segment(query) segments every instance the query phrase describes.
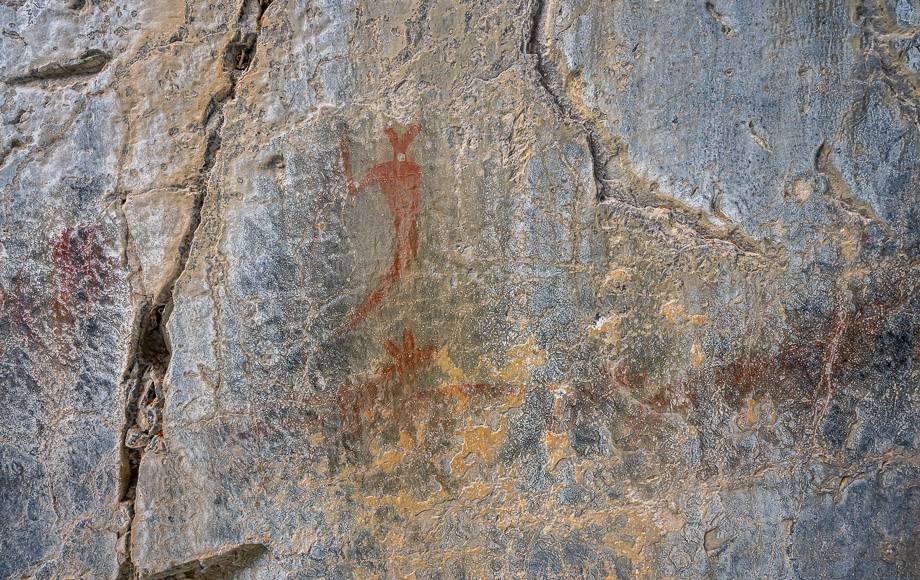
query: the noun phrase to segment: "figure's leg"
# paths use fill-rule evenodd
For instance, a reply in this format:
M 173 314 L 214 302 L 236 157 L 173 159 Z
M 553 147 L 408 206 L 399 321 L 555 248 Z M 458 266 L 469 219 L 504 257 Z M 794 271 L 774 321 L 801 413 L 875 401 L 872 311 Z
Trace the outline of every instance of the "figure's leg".
M 355 184 L 351 164 L 350 153 L 344 141 L 339 146 L 341 159 L 347 188 L 350 194 L 355 195 L 357 192 L 357 188 Z
M 417 224 L 414 219 L 408 226 L 407 245 L 407 252 L 405 262 L 413 261 L 417 258 L 418 246 L 418 235 Z
M 394 256 L 399 262 L 403 271 L 415 258 L 417 252 L 418 240 L 416 221 L 417 213 L 409 212 L 407 216 L 405 213 L 394 219 L 395 232 L 394 241 Z
M 391 267 L 389 272 L 381 279 L 374 290 L 366 297 L 362 303 L 350 316 L 345 326 L 346 329 L 351 329 L 367 316 L 375 307 L 377 307 L 398 277 L 395 268 Z
M 374 290 L 368 295 L 357 309 L 352 313 L 347 322 L 342 329 L 342 331 L 352 329 L 371 312 L 374 308 L 378 306 L 386 294 L 399 277 L 401 272 L 401 267 L 403 262 L 402 253 L 400 246 L 400 220 L 396 219 L 394 225 L 396 231 L 394 241 L 395 246 L 394 251 L 394 259 L 388 271 L 378 283 Z

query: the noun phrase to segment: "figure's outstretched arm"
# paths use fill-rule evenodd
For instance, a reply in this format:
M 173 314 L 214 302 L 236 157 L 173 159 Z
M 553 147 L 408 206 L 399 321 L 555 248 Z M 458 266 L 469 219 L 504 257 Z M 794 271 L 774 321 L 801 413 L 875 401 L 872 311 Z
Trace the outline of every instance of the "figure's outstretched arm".
M 356 195 L 368 185 L 369 178 L 365 178 L 359 183 L 355 183 L 351 164 L 350 153 L 344 141 L 340 143 L 339 148 L 343 166 L 343 170 L 345 177 L 348 190 L 351 195 Z

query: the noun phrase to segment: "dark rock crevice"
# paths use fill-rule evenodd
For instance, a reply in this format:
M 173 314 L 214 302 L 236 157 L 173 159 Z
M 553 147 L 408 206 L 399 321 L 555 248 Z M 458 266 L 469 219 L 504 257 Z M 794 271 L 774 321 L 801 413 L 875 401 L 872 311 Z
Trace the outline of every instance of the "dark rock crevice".
M 705 8 L 707 12 L 718 25 L 720 26 L 722 33 L 729 37 L 735 36 L 735 32 L 729 23 L 727 18 L 718 10 L 713 1 L 707 1 L 705 4 Z
M 545 29 L 547 20 L 553 16 L 547 13 L 546 0 L 535 0 L 532 6 L 530 28 L 525 48 L 526 52 L 533 57 L 539 83 L 549 97 L 560 116 L 573 122 L 583 128 L 588 149 L 591 156 L 598 201 L 611 197 L 610 184 L 613 180 L 608 173 L 608 165 L 613 155 L 604 147 L 597 127 L 580 113 L 567 96 L 560 73 L 549 61 L 546 51 L 547 47 L 541 29 Z
M 180 580 L 184 579 L 207 580 L 219 580 L 227 577 L 234 571 L 245 569 L 267 552 L 267 547 L 260 543 L 250 543 L 237 546 L 209 557 L 198 559 L 180 564 L 149 577 L 148 580 Z
M 244 0 L 239 11 L 234 31 L 223 51 L 220 83 L 222 87 L 211 98 L 202 116 L 202 126 L 205 142 L 201 165 L 194 181 L 198 191 L 192 211 L 192 219 L 180 246 L 179 259 L 181 266 L 159 295 L 139 306 L 135 334 L 135 343 L 122 379 L 126 394 L 125 419 L 122 434 L 122 468 L 119 500 L 128 511 L 130 523 L 120 539 L 119 578 L 126 580 L 140 577 L 132 555 L 132 533 L 135 516 L 135 504 L 140 465 L 145 452 L 154 450 L 161 444 L 163 407 L 166 393 L 164 382 L 171 355 L 165 329 L 172 309 L 175 286 L 188 267 L 191 251 L 202 217 L 202 209 L 209 190 L 209 180 L 220 150 L 225 122 L 224 108 L 236 98 L 236 85 L 252 64 L 263 16 L 272 0 Z M 183 563 L 168 571 L 157 574 L 155 578 L 217 578 L 213 571 L 244 567 L 265 551 L 265 546 L 253 543 L 212 558 Z
M 89 49 L 77 57 L 61 62 L 52 62 L 29 69 L 26 73 L 8 78 L 5 82 L 9 85 L 26 85 L 43 81 L 70 80 L 95 75 L 102 71 L 112 59 L 112 55 L 97 49 Z
M 815 170 L 826 178 L 830 196 L 835 200 L 843 211 L 855 217 L 866 224 L 875 224 L 890 236 L 894 235 L 886 222 L 877 214 L 869 203 L 861 200 L 851 192 L 843 175 L 834 162 L 832 145 L 825 140 L 820 145 L 815 156 Z

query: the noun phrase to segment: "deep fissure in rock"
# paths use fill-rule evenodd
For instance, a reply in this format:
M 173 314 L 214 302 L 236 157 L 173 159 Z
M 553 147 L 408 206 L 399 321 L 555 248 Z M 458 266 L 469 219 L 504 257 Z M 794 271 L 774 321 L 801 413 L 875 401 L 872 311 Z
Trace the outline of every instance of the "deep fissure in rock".
M 7 79 L 7 85 L 23 85 L 43 81 L 68 80 L 95 75 L 103 70 L 112 59 L 110 54 L 98 49 L 91 49 L 74 58 L 61 62 L 53 62 L 30 69 L 27 73 Z
M 610 177 L 607 173 L 607 167 L 611 156 L 607 152 L 591 121 L 583 117 L 572 104 L 565 93 L 564 86 L 556 69 L 547 63 L 548 58 L 545 54 L 545 44 L 541 37 L 540 29 L 552 15 L 548 14 L 545 0 L 535 0 L 532 7 L 530 32 L 526 44 L 526 52 L 534 57 L 537 76 L 541 85 L 561 115 L 576 123 L 584 128 L 586 143 L 592 162 L 592 169 L 597 191 L 597 200 L 602 201 L 610 197 L 609 189 Z
M 121 444 L 122 468 L 119 501 L 126 505 L 130 522 L 121 539 L 123 552 L 119 566 L 119 579 L 139 578 L 133 557 L 131 544 L 135 512 L 136 491 L 141 461 L 146 450 L 155 448 L 162 433 L 162 412 L 166 393 L 162 383 L 171 360 L 165 330 L 172 308 L 175 285 L 187 267 L 194 239 L 201 222 L 201 212 L 208 190 L 208 180 L 221 147 L 225 105 L 236 97 L 236 84 L 252 63 L 264 13 L 273 0 L 243 0 L 234 33 L 224 50 L 222 72 L 229 81 L 229 87 L 212 96 L 203 115 L 202 125 L 205 136 L 205 149 L 196 184 L 199 192 L 196 196 L 189 227 L 180 247 L 179 260 L 182 266 L 166 286 L 163 293 L 141 309 L 134 348 L 122 379 L 127 394 Z M 229 561 L 224 557 L 214 561 L 185 563 L 155 577 L 162 578 L 186 577 L 207 578 L 215 566 L 226 568 Z M 231 555 L 235 567 L 240 560 L 250 561 L 264 551 L 264 546 L 258 545 L 254 549 Z
M 663 207 L 668 209 L 672 218 L 690 228 L 703 238 L 731 243 L 742 251 L 757 254 L 765 253 L 765 241 L 755 239 L 745 234 L 739 224 L 730 221 L 723 226 L 712 223 L 701 210 L 690 206 L 680 200 L 661 193 L 655 183 L 644 184 L 637 189 L 631 181 L 629 171 L 624 169 L 617 174 L 613 173 L 624 165 L 614 165 L 615 158 L 626 154 L 615 141 L 605 139 L 596 119 L 586 116 L 571 100 L 566 92 L 565 83 L 559 71 L 550 62 L 547 52 L 547 44 L 542 37 L 541 28 L 545 30 L 547 19 L 553 16 L 547 13 L 547 1 L 535 0 L 532 6 L 529 34 L 523 49 L 534 58 L 538 82 L 546 93 L 561 116 L 582 127 L 588 152 L 592 162 L 592 171 L 596 187 L 596 201 L 623 204 L 634 209 L 643 209 L 651 207 Z
M 226 551 L 204 559 L 185 562 L 151 576 L 148 580 L 183 580 L 187 579 L 204 580 L 221 580 L 228 577 L 229 573 L 246 568 L 267 551 L 267 547 L 259 542 L 251 544 L 243 544 Z

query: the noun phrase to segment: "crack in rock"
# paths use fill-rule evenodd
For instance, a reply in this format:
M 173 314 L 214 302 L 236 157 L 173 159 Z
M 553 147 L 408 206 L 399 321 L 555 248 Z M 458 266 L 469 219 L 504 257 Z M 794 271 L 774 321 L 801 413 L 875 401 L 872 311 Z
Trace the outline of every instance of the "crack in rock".
M 90 49 L 77 57 L 63 62 L 53 62 L 29 69 L 27 73 L 8 78 L 5 82 L 9 85 L 25 85 L 44 81 L 59 80 L 66 80 L 91 76 L 100 73 L 112 59 L 111 54 L 95 49 Z
M 136 517 L 135 504 L 140 465 L 145 452 L 162 446 L 162 414 L 165 397 L 164 379 L 171 357 L 165 330 L 171 310 L 176 283 L 187 269 L 194 240 L 201 221 L 202 208 L 207 195 L 209 178 L 221 146 L 224 123 L 224 107 L 236 97 L 236 84 L 252 63 L 264 13 L 273 0 L 244 0 L 239 11 L 234 32 L 223 51 L 221 74 L 228 80 L 228 85 L 212 96 L 202 117 L 205 139 L 204 157 L 196 179 L 200 191 L 196 196 L 189 227 L 181 244 L 179 259 L 181 266 L 164 287 L 163 295 L 156 297 L 139 307 L 136 342 L 127 365 L 123 381 L 127 394 L 122 442 L 122 469 L 119 499 L 129 512 L 130 522 L 121 539 L 119 577 L 124 580 L 140 577 L 133 558 L 132 533 Z M 155 578 L 182 577 L 210 578 L 208 570 L 227 569 L 227 560 L 250 562 L 266 550 L 264 545 L 254 543 L 206 560 L 196 560 L 157 574 Z
M 247 543 L 225 550 L 213 555 L 182 563 L 156 574 L 148 577 L 148 580 L 184 579 L 193 578 L 199 580 L 217 580 L 229 577 L 232 572 L 247 568 L 256 560 L 264 555 L 268 550 L 267 545 L 260 543 Z
M 598 202 L 611 196 L 608 183 L 613 180 L 606 170 L 613 155 L 609 153 L 603 145 L 597 130 L 590 121 L 581 115 L 565 93 L 558 70 L 549 64 L 545 52 L 546 48 L 540 32 L 541 28 L 545 29 L 547 19 L 551 17 L 547 12 L 546 1 L 538 0 L 533 3 L 531 15 L 531 26 L 526 45 L 526 52 L 534 57 L 537 76 L 540 84 L 561 116 L 583 127 L 588 149 L 592 159 L 593 174 L 597 189 Z
M 702 238 L 731 244 L 742 252 L 760 255 L 778 255 L 778 249 L 765 240 L 757 240 L 743 231 L 739 224 L 731 222 L 723 225 L 714 224 L 702 210 L 691 207 L 678 199 L 661 193 L 655 183 L 641 184 L 641 198 L 626 202 L 624 198 L 628 195 L 637 193 L 631 183 L 643 181 L 640 177 L 633 174 L 621 164 L 618 173 L 613 165 L 615 159 L 625 154 L 624 150 L 614 142 L 613 148 L 606 146 L 601 127 L 597 127 L 597 121 L 586 116 L 571 100 L 565 91 L 565 83 L 556 67 L 551 65 L 547 53 L 547 43 L 540 33 L 547 29 L 547 19 L 552 17 L 547 10 L 548 3 L 544 0 L 536 0 L 532 5 L 529 34 L 525 46 L 525 52 L 534 58 L 537 79 L 560 115 L 583 128 L 588 150 L 592 160 L 592 168 L 597 191 L 596 202 L 642 211 L 664 208 L 674 219 Z M 623 192 L 616 192 L 617 184 L 626 184 Z

